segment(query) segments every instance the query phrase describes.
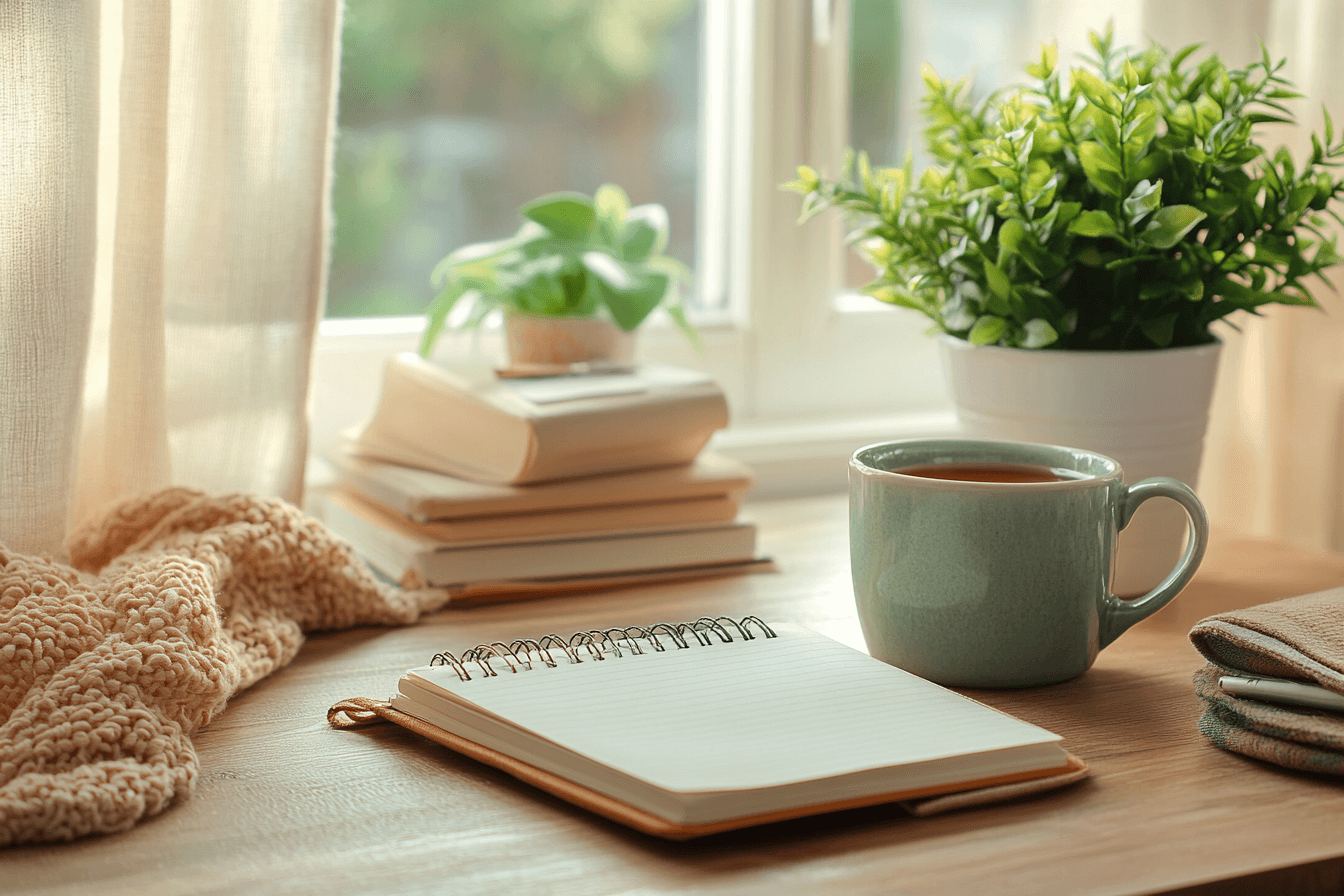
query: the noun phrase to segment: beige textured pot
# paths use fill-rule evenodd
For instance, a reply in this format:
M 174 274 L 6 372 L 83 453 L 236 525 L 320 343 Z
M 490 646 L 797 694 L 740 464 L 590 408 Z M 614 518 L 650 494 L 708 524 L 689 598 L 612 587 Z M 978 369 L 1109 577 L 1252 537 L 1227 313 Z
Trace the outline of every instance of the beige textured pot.
M 557 318 L 511 313 L 504 320 L 510 364 L 569 364 L 583 362 L 608 361 L 626 364 L 634 362 L 634 333 L 626 333 L 611 321 L 595 318 Z
M 1127 484 L 1152 476 L 1170 476 L 1196 488 L 1221 343 L 1154 351 L 1104 352 L 1042 351 L 973 345 L 946 335 L 940 343 L 945 370 L 963 432 L 972 437 L 1054 444 L 1091 450 L 1119 461 Z M 1185 513 L 1170 501 L 1148 501 L 1120 535 L 1113 591 L 1120 596 L 1136 596 L 1154 589 L 1177 564 L 1184 543 Z

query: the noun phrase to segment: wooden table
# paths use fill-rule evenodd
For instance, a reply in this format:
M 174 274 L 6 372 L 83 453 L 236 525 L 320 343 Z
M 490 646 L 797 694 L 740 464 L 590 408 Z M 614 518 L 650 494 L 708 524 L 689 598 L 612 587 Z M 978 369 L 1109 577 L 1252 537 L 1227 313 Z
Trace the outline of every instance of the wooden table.
M 341 732 L 327 728 L 325 710 L 347 696 L 387 696 L 401 672 L 432 654 L 502 637 L 750 612 L 769 620 L 796 620 L 862 649 L 848 577 L 845 499 L 839 496 L 757 504 L 763 546 L 779 561 L 780 573 L 442 612 L 414 628 L 344 632 L 312 637 L 293 666 L 250 689 L 195 740 L 202 769 L 194 796 L 127 833 L 64 845 L 0 850 L 0 891 L 30 894 L 273 893 L 840 893 L 1337 893 L 1344 889 L 1344 783 L 1290 772 L 1220 751 L 1199 735 L 1191 675 L 1201 661 L 1184 636 L 1194 621 L 1212 612 L 1344 584 L 1344 559 L 1257 541 L 1217 539 L 1198 577 L 1173 605 L 1119 639 L 1084 677 L 1055 687 L 1009 692 L 971 692 L 978 698 L 1057 732 L 1092 765 L 1093 776 L 1083 784 L 1032 800 L 917 820 L 891 805 L 790 822 L 680 844 L 658 841 L 604 821 L 393 726 Z

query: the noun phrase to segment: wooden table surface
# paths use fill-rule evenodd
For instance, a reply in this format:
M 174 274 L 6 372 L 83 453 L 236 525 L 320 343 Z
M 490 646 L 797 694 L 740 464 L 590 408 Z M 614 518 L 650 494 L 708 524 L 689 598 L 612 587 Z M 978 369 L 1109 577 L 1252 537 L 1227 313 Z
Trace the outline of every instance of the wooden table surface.
M 862 649 L 849 583 L 845 499 L 835 496 L 755 504 L 763 545 L 779 562 L 779 573 L 445 611 L 412 628 L 313 635 L 293 665 L 238 697 L 195 741 L 202 769 L 194 795 L 126 833 L 60 845 L 0 850 L 0 892 L 33 894 L 284 893 L 902 893 L 1337 893 L 1344 890 L 1344 781 L 1310 777 L 1220 751 L 1199 735 L 1191 674 L 1202 662 L 1185 637 L 1191 623 L 1212 612 L 1344 584 L 1344 559 L 1265 542 L 1216 537 L 1200 575 L 1172 605 L 1120 638 L 1084 677 L 1053 687 L 972 695 L 1062 735 L 1094 772 L 1083 784 L 1036 799 L 920 819 L 891 806 L 850 811 L 679 843 L 662 842 L 602 820 L 389 724 L 354 732 L 328 729 L 324 711 L 341 697 L 390 695 L 400 673 L 441 649 L 458 649 L 498 638 L 725 614 L 797 621 Z

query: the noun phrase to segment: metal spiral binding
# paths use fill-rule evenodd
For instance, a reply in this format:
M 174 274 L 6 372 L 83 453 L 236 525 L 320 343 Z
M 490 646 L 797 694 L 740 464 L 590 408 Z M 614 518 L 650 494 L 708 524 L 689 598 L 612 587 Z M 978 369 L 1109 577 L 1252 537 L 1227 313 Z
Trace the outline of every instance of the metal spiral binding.
M 689 649 L 693 643 L 706 648 L 714 643 L 728 643 L 734 640 L 733 629 L 743 641 L 756 639 L 751 630 L 753 623 L 767 639 L 778 637 L 776 633 L 755 615 L 748 615 L 739 620 L 723 616 L 713 617 L 704 616 L 692 622 L 668 623 L 575 632 L 567 638 L 554 634 L 516 640 L 507 644 L 498 641 L 475 646 L 457 655 L 446 652 L 434 654 L 430 666 L 450 665 L 463 681 L 473 680 L 470 665 L 474 665 L 482 677 L 497 677 L 500 671 L 490 664 L 492 659 L 511 673 L 532 669 L 534 662 L 550 667 L 558 667 L 561 657 L 570 664 L 620 658 L 627 652 L 633 655 L 645 654 L 645 647 L 654 652 L 664 652 L 670 646 L 674 649 Z

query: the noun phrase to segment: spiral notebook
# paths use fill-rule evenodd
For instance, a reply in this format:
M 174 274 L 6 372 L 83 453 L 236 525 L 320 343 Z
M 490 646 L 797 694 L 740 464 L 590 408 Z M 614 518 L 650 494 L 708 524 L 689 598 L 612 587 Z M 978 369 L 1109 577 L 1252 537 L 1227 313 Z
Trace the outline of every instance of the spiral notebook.
M 903 671 L 800 626 L 722 617 L 685 623 L 609 629 L 480 645 L 459 654 L 445 653 L 403 675 L 389 704 L 366 700 L 337 704 L 330 715 L 383 716 L 593 811 L 661 836 L 681 838 L 831 810 L 997 786 L 1007 796 L 1021 783 L 1044 779 L 1071 780 L 1086 771 L 1053 734 Z

